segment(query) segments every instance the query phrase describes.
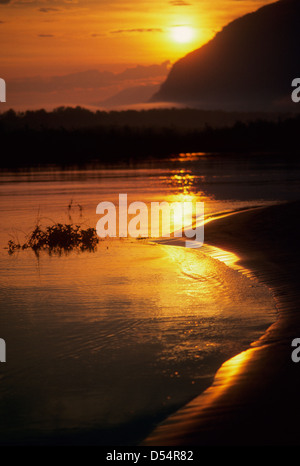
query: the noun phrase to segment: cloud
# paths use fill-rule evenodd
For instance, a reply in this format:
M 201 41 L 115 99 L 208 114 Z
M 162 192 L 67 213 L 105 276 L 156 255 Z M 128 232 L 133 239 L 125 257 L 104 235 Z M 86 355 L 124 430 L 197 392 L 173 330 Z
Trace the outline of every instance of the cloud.
M 96 89 L 105 88 L 122 85 L 126 83 L 144 83 L 148 81 L 156 80 L 167 75 L 171 63 L 167 61 L 161 64 L 149 65 L 138 65 L 134 67 L 128 68 L 121 72 L 115 73 L 108 71 L 91 70 L 69 74 L 62 76 L 54 76 L 45 78 L 41 77 L 16 78 L 10 81 L 10 86 L 11 92 L 22 92 L 26 93 L 33 92 L 56 92 L 68 90 L 83 89 Z M 39 37 L 55 37 L 50 34 L 40 34 Z
M 3 4 L 9 4 L 11 0 L 0 0 L 0 5 Z
M 41 7 L 43 8 L 39 8 L 39 11 L 43 13 L 56 12 L 60 11 L 59 9 L 55 8 L 49 8 Z
M 137 28 L 133 29 L 122 29 L 114 30 L 110 31 L 111 34 L 115 34 L 132 33 L 140 33 L 159 32 L 163 32 L 163 29 L 159 28 Z
M 172 1 L 168 2 L 174 6 L 189 6 L 192 4 L 190 3 L 189 3 L 183 0 L 170 0 Z
M 39 34 L 38 37 L 47 38 L 56 37 L 52 34 Z
M 130 98 L 132 103 L 132 99 L 138 97 L 143 100 L 150 87 L 156 86 L 156 90 L 165 80 L 170 68 L 171 63 L 167 61 L 159 64 L 130 66 L 126 68 L 124 67 L 122 71 L 114 72 L 110 70 L 90 70 L 71 73 L 63 75 L 20 77 L 9 79 L 8 83 L 10 91 L 10 106 L 15 109 L 26 110 L 36 108 L 43 108 L 52 109 L 59 106 L 66 105 L 64 106 L 75 105 L 86 106 L 90 104 L 99 106 L 103 106 L 99 103 L 105 101 L 112 96 L 118 94 L 118 99 L 122 105 L 124 100 Z M 40 39 L 44 43 L 48 39 Z M 157 91 L 153 89 L 152 94 Z M 130 90 L 125 92 L 125 88 Z M 49 39 L 50 42 L 55 39 Z M 125 95 L 121 94 L 123 90 Z

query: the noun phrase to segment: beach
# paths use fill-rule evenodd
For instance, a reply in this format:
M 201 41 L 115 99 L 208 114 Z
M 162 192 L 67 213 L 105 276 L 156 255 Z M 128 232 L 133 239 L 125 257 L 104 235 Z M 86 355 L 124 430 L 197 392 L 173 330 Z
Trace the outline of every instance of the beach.
M 170 171 L 167 167 L 111 170 L 38 171 L 2 174 L 0 209 L 4 220 L 0 230 L 1 255 L 1 336 L 7 344 L 7 363 L 1 365 L 0 405 L 1 417 L 1 444 L 44 445 L 56 444 L 139 445 L 143 442 L 157 444 L 228 444 L 264 442 L 267 434 L 273 439 L 276 428 L 275 417 L 280 435 L 282 420 L 287 441 L 296 437 L 296 429 L 290 424 L 297 392 L 296 384 L 298 365 L 291 361 L 291 341 L 298 337 L 295 316 L 290 304 L 296 305 L 297 255 L 296 202 L 286 203 L 299 197 L 298 171 L 282 163 L 254 158 L 203 158 L 199 161 L 182 163 Z M 121 193 L 127 192 L 130 200 L 153 201 L 204 200 L 206 219 L 204 245 L 199 249 L 179 247 L 181 238 L 168 238 L 164 241 L 108 239 L 100 242 L 93 253 L 72 251 L 67 254 L 49 254 L 45 251 L 38 255 L 28 249 L 11 255 L 4 247 L 10 237 L 23 239 L 24 232 L 30 232 L 38 217 L 46 227 L 54 221 L 93 226 L 99 221 L 95 211 L 99 201 L 115 201 Z M 266 398 L 269 404 L 268 412 L 263 403 Z M 260 432 L 254 429 L 258 421 Z M 290 393 L 295 388 L 294 400 Z
M 240 265 L 250 270 L 260 282 L 270 288 L 274 296 L 278 312 L 278 317 L 275 323 L 270 326 L 263 336 L 246 350 L 223 364 L 215 376 L 213 384 L 205 391 L 158 426 L 141 444 L 147 446 L 286 446 L 299 445 L 297 426 L 297 413 L 299 408 L 300 366 L 291 360 L 293 339 L 299 337 L 299 299 L 298 270 L 299 264 L 298 231 L 299 221 L 297 215 L 300 203 L 296 201 L 247 211 L 215 220 L 205 226 L 205 243 L 232 252 L 238 256 Z

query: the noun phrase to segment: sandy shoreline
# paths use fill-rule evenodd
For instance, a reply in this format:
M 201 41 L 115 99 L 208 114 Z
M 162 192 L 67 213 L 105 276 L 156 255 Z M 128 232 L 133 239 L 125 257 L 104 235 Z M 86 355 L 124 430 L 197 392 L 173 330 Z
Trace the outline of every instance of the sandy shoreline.
M 278 320 L 268 330 L 260 340 L 247 350 L 224 364 L 218 372 L 212 386 L 160 425 L 142 444 L 147 446 L 224 446 L 237 446 L 300 445 L 297 423 L 297 417 L 300 406 L 299 394 L 300 386 L 300 364 L 293 363 L 291 357 L 292 350 L 291 343 L 294 338 L 300 338 L 300 305 L 298 229 L 299 221 L 297 217 L 300 205 L 298 201 L 250 211 L 227 217 L 221 218 L 207 224 L 205 230 L 205 243 L 233 252 L 239 256 L 241 265 L 251 270 L 258 279 L 272 289 L 278 308 Z

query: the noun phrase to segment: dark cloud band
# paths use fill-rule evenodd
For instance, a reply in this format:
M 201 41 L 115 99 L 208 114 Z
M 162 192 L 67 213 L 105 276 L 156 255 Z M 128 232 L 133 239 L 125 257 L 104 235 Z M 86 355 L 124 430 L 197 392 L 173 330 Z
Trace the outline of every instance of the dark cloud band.
M 110 31 L 111 34 L 115 34 L 130 33 L 135 33 L 154 32 L 163 32 L 163 29 L 159 28 L 136 28 L 134 29 L 122 29 Z

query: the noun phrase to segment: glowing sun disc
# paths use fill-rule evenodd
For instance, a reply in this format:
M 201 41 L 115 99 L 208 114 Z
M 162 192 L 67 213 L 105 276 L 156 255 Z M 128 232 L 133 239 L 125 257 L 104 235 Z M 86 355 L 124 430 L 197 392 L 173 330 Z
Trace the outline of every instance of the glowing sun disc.
M 172 37 L 174 41 L 182 43 L 187 43 L 192 41 L 194 36 L 194 29 L 188 26 L 177 26 L 173 28 L 172 33 Z

